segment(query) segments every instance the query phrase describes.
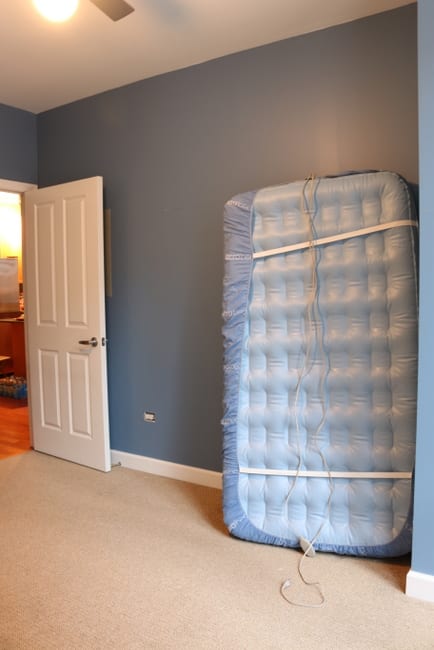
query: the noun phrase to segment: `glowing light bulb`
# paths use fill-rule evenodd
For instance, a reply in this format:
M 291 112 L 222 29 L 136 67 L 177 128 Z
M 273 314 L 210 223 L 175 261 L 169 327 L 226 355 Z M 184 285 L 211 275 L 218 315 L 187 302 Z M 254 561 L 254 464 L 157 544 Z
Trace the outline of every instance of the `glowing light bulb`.
M 41 15 L 53 22 L 63 22 L 69 19 L 76 12 L 78 5 L 78 0 L 33 0 L 33 3 Z

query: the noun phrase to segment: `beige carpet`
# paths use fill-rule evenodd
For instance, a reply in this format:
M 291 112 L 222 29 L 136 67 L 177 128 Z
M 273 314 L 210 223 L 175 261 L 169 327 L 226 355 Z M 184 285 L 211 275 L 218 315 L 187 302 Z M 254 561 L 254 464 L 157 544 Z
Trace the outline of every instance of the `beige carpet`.
M 290 606 L 278 593 L 282 580 L 297 576 L 298 552 L 240 541 L 229 537 L 222 523 L 220 491 L 118 468 L 104 474 L 33 452 L 0 461 L 0 650 L 30 649 L 34 650 L 141 649 L 313 649 L 317 650 L 434 649 L 434 605 L 408 598 L 403 593 L 409 558 L 387 562 L 319 554 L 305 565 L 310 578 L 321 580 L 327 603 L 320 610 Z M 310 597 L 297 587 L 293 595 Z

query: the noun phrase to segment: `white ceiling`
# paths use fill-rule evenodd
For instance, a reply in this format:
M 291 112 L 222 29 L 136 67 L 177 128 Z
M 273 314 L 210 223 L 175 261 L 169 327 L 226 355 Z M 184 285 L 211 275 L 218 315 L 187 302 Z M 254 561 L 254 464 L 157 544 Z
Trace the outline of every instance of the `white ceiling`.
M 33 7 L 32 0 L 2 0 L 0 22 L 0 102 L 36 113 L 91 95 L 129 83 L 232 53 L 409 4 L 412 0 L 128 0 L 136 11 L 118 22 L 112 22 L 88 0 L 80 0 L 78 12 L 69 23 L 55 24 L 44 21 Z

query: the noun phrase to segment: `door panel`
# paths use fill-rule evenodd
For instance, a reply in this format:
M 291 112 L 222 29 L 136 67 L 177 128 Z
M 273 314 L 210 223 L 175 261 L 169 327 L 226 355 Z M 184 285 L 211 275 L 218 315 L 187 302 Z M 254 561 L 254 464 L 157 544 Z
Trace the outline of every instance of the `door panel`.
M 40 390 L 41 412 L 41 422 L 42 426 L 54 429 L 61 430 L 59 385 L 58 352 L 51 350 L 46 350 L 38 349 L 39 363 L 39 378 Z
M 68 371 L 69 401 L 71 406 L 70 413 L 70 426 L 72 434 L 86 436 L 91 438 L 92 433 L 90 413 L 91 407 L 89 400 L 90 393 L 89 380 L 89 366 L 88 359 L 79 354 L 68 354 L 67 358 L 68 364 Z
M 55 325 L 57 320 L 56 315 L 56 288 L 54 240 L 54 204 L 49 205 L 41 205 L 32 217 L 32 224 L 35 239 L 33 243 L 34 251 L 34 262 L 37 320 L 39 325 Z
M 105 332 L 102 179 L 97 177 L 28 192 L 25 196 L 26 292 L 26 315 L 32 427 L 34 449 L 105 471 L 110 470 Z M 95 346 L 89 344 L 94 338 Z
M 65 202 L 63 240 L 62 244 L 65 263 L 65 279 L 66 287 L 65 296 L 66 322 L 68 327 L 87 325 L 87 318 L 86 303 L 87 299 L 86 290 L 86 247 L 87 235 L 86 231 L 84 197 L 66 200 Z

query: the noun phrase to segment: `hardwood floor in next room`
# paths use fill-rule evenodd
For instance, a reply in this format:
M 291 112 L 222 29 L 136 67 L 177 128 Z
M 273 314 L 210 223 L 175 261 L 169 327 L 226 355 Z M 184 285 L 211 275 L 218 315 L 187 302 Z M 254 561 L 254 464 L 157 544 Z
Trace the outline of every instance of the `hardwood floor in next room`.
M 26 452 L 31 448 L 30 441 L 27 401 L 4 397 L 0 397 L 0 459 L 6 458 L 10 456 Z

